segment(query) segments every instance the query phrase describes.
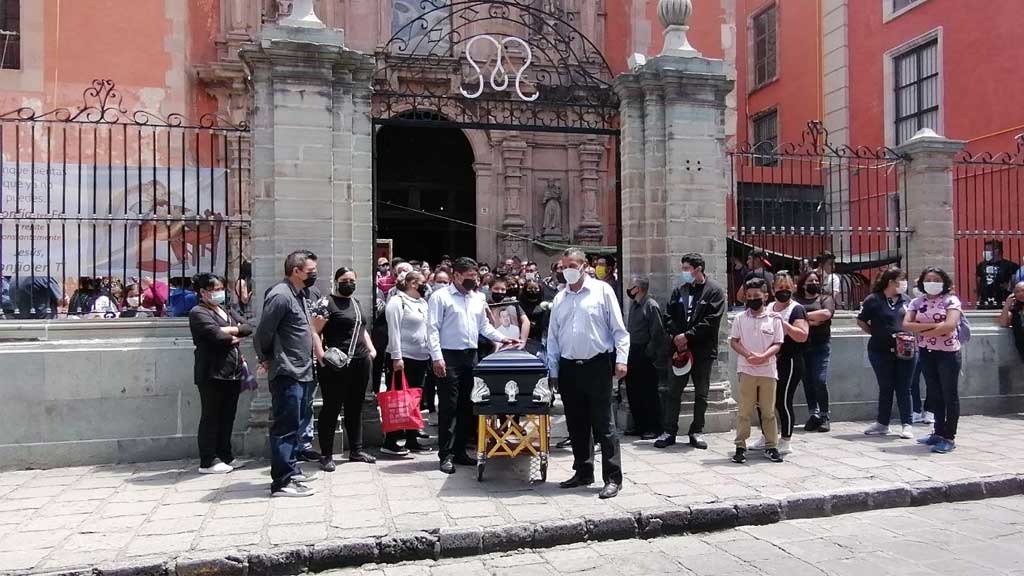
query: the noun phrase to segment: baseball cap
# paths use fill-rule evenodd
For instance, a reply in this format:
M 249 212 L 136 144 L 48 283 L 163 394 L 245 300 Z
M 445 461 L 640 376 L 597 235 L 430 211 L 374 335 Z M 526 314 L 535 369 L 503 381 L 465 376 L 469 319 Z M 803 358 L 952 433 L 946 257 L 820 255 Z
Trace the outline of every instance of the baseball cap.
M 683 376 L 689 373 L 692 367 L 693 356 L 690 351 L 677 352 L 673 353 L 672 362 L 672 370 L 675 376 Z

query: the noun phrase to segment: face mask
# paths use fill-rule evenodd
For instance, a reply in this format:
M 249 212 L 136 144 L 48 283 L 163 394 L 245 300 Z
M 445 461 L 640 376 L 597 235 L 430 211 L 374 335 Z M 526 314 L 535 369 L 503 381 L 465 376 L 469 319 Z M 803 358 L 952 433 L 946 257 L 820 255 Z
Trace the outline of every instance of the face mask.
M 535 272 L 526 272 L 524 277 L 528 280 L 536 280 L 537 278 L 537 273 Z
M 692 272 L 688 271 L 684 271 L 680 273 L 679 278 L 681 284 L 693 284 L 694 280 L 694 276 Z
M 908 286 L 908 281 L 904 280 L 902 280 L 898 282 L 898 291 L 900 294 L 904 294 L 907 292 L 909 285 Z
M 210 293 L 210 301 L 218 305 L 223 304 L 226 298 L 226 294 L 224 290 L 221 290 Z
M 127 304 L 132 307 L 138 307 L 140 303 L 140 299 L 137 297 L 128 297 L 127 300 Z
M 526 291 L 524 294 L 524 299 L 528 301 L 535 302 L 541 299 L 541 293 L 538 291 Z
M 821 290 L 821 286 L 816 284 L 806 284 L 805 287 L 805 291 L 807 295 L 814 296 L 820 294 Z
M 515 299 L 519 297 L 520 293 L 519 289 L 510 288 L 507 293 L 508 297 Z
M 762 309 L 764 305 L 764 300 L 759 298 L 760 299 L 746 299 L 746 306 L 752 311 L 756 312 Z
M 307 278 L 303 281 L 304 287 L 308 288 L 312 287 L 316 282 L 318 277 L 316 272 L 314 272 L 309 274 Z
M 924 282 L 923 285 L 925 293 L 929 295 L 935 296 L 941 294 L 943 290 L 944 286 L 944 282 Z
M 493 303 L 499 303 L 503 301 L 506 297 L 506 293 L 499 293 L 491 292 L 491 298 L 490 298 Z
M 775 297 L 777 301 L 784 303 L 789 301 L 792 297 L 792 291 L 788 290 L 780 290 L 775 293 Z
M 339 283 L 337 288 L 339 295 L 346 297 L 351 296 L 355 291 L 356 286 L 354 282 L 342 282 L 344 283 Z
M 423 284 L 422 284 L 417 287 L 418 294 L 419 292 L 420 296 L 425 296 L 427 296 L 426 295 L 428 291 L 427 286 Z
M 607 267 L 600 265 L 595 268 L 596 277 L 600 279 L 604 279 L 607 273 Z
M 983 257 L 985 261 L 990 261 L 993 259 L 994 255 L 992 251 L 987 250 L 983 252 Z
M 579 281 L 582 276 L 582 272 L 577 269 L 568 268 L 563 271 L 563 275 L 567 284 L 575 284 Z
M 471 278 L 467 278 L 462 281 L 462 286 L 465 291 L 469 292 L 475 290 L 477 287 L 477 281 Z
M 435 283 L 432 287 L 433 290 L 438 290 L 443 289 L 448 287 L 448 284 L 439 283 Z
M 631 289 L 627 291 L 627 295 L 631 300 L 635 300 L 638 294 L 638 290 L 636 289 Z

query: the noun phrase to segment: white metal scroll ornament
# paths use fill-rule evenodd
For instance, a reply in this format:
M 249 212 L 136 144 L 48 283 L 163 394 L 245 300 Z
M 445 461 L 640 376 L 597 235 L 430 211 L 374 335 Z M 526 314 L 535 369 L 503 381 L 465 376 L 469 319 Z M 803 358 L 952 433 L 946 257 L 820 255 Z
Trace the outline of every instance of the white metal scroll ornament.
M 524 95 L 521 84 L 523 80 L 523 75 L 532 62 L 532 52 L 528 43 L 520 38 L 510 36 L 499 40 L 493 36 L 485 34 L 473 37 L 467 42 L 465 50 L 466 59 L 477 73 L 479 84 L 476 91 L 471 93 L 460 87 L 462 95 L 470 99 L 475 99 L 483 93 L 485 86 L 484 74 L 480 66 L 473 58 L 472 49 L 475 43 L 481 39 L 486 39 L 494 45 L 497 51 L 494 67 L 490 74 L 489 81 L 491 88 L 499 92 L 507 89 L 509 85 L 509 75 L 504 66 L 506 55 L 505 46 L 509 43 L 518 43 L 524 48 L 525 58 L 522 66 L 515 71 L 514 88 L 520 99 L 529 102 L 535 101 L 540 95 L 536 92 L 530 96 Z

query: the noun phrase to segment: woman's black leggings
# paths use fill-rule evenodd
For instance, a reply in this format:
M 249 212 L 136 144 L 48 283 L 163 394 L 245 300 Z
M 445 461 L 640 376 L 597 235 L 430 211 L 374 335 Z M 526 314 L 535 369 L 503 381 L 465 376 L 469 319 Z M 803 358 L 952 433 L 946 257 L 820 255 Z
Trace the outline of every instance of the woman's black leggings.
M 778 379 L 776 390 L 776 398 L 775 407 L 778 417 L 780 436 L 787 439 L 792 437 L 794 431 L 795 419 L 793 405 L 795 392 L 800 385 L 804 374 L 804 359 L 800 356 L 785 358 L 780 357 L 777 361 Z
M 352 358 L 349 365 L 341 370 L 326 368 L 320 371 L 320 386 L 323 403 L 319 416 L 317 427 L 321 452 L 325 458 L 334 455 L 334 437 L 338 424 L 338 419 L 344 404 L 344 426 L 349 446 L 350 454 L 354 454 L 362 450 L 362 428 L 361 413 L 368 386 L 372 364 L 368 357 Z

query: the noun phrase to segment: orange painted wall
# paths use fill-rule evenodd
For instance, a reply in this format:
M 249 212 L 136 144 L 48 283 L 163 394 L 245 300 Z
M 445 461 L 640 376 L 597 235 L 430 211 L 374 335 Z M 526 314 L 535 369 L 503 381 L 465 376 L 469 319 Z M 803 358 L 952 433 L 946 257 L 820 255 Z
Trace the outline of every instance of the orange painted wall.
M 633 0 L 606 0 L 606 57 L 614 73 L 618 74 L 627 71 L 627 59 L 635 52 L 640 50 L 638 46 L 639 39 L 635 37 L 634 27 L 649 29 L 650 44 L 645 53 L 646 57 L 656 56 L 661 51 L 663 44 L 663 28 L 657 13 L 657 0 L 644 0 L 643 10 L 638 22 L 633 22 Z M 720 59 L 724 57 L 721 29 L 725 19 L 724 12 L 719 2 L 698 2 L 690 23 L 689 39 L 692 46 L 703 53 L 707 57 Z
M 1020 42 L 1024 8 L 1020 0 L 986 0 L 983 9 L 966 9 L 964 0 L 928 0 L 887 23 L 883 23 L 880 2 L 851 2 L 849 15 L 850 69 L 851 141 L 858 144 L 881 145 L 884 141 L 884 99 L 893 95 L 883 93 L 883 53 L 937 27 L 942 27 L 944 135 L 950 138 L 968 140 L 971 151 L 1013 151 L 1013 136 L 1024 131 L 1024 108 L 1018 104 L 1024 91 L 1024 75 L 1020 71 L 1020 63 L 1024 61 L 1024 45 Z
M 799 142 L 808 121 L 822 119 L 822 95 L 820 67 L 820 33 L 819 0 L 737 0 L 736 27 L 737 31 L 737 142 L 750 143 L 750 118 L 768 109 L 777 108 L 779 121 L 779 142 Z M 777 79 L 751 93 L 749 73 L 751 61 L 752 35 L 751 17 L 773 4 L 777 6 Z

